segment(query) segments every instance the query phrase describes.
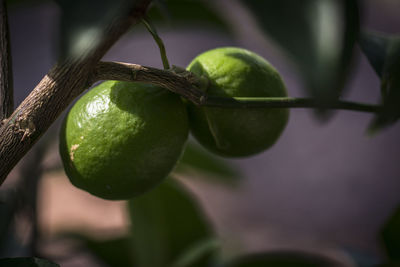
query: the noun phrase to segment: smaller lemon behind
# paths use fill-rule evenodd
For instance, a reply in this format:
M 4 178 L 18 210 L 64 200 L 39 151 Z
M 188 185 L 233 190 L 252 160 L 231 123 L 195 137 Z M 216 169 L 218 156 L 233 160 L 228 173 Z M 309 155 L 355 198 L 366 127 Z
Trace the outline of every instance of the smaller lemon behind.
M 278 108 L 231 108 L 209 107 L 200 107 L 188 102 L 188 110 L 190 129 L 195 138 L 205 147 L 211 151 L 222 156 L 233 157 L 244 157 L 259 153 L 271 147 L 278 139 L 286 126 L 289 115 L 288 109 Z M 233 47 L 223 47 L 207 51 L 196 57 L 187 68 L 191 72 L 209 79 L 210 83 L 207 89 L 207 94 L 211 96 L 232 97 L 286 97 L 287 93 L 284 83 L 276 69 L 268 62 L 258 55 L 245 49 Z

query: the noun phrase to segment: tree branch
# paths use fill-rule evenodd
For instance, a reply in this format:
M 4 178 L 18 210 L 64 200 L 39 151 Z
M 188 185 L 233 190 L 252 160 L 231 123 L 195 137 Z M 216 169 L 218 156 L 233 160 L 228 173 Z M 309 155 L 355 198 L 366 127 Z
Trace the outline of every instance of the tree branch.
M 170 70 L 165 70 L 133 64 L 117 62 L 99 62 L 96 67 L 93 77 L 92 83 L 101 80 L 109 80 L 132 81 L 150 83 L 158 85 L 178 94 L 195 103 L 196 104 L 201 104 L 205 96 L 205 93 L 199 89 L 201 82 L 197 76 L 190 72 L 181 70 L 175 71 L 174 69 Z
M 134 24 L 138 23 L 146 12 L 148 6 L 151 0 L 132 1 L 133 5 L 127 12 L 127 13 L 114 18 L 103 30 L 103 39 L 99 41 L 95 47 L 89 51 L 83 53 L 81 57 L 70 58 L 56 65 L 50 71 L 13 113 L 4 123 L 0 129 L 0 184 L 2 184 L 8 174 L 16 164 L 26 153 L 55 120 L 60 114 L 72 101 L 77 96 L 85 89 L 89 87 L 93 74 L 93 70 L 98 62 L 113 44 Z
M 11 114 L 13 110 L 13 91 L 12 68 L 11 61 L 10 44 L 9 31 L 7 10 L 5 0 L 0 0 L 0 122 Z
M 166 54 L 166 50 L 164 44 L 162 40 L 159 36 L 154 26 L 153 26 L 148 18 L 144 17 L 142 20 L 143 25 L 144 24 L 148 31 L 150 33 L 157 44 L 159 48 L 162 61 L 164 69 L 169 69 L 170 67 L 168 59 Z

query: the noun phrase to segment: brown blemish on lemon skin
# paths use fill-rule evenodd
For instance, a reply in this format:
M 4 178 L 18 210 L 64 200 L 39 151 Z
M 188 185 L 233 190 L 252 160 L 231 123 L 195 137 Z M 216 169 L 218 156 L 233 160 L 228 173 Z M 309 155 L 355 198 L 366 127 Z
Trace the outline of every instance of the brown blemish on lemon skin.
M 79 147 L 79 144 L 75 144 L 71 146 L 70 153 L 70 158 L 72 162 L 74 159 L 74 154 L 75 150 Z

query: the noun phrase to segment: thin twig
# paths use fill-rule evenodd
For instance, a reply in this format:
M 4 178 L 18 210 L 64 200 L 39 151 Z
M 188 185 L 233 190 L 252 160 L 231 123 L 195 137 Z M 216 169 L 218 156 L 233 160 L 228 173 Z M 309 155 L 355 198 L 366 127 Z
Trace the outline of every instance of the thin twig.
M 159 36 L 155 28 L 151 23 L 149 19 L 145 16 L 142 20 L 142 22 L 150 33 L 157 44 L 159 48 L 161 56 L 164 69 L 169 69 L 170 67 L 168 59 L 166 54 L 166 50 L 164 44 L 162 40 Z
M 12 67 L 11 63 L 10 42 L 8 20 L 7 10 L 5 0 L 0 0 L 0 122 L 11 114 L 13 110 L 13 88 Z
M 301 98 L 279 97 L 226 97 L 208 96 L 205 100 L 202 106 L 229 108 L 308 108 L 331 109 L 336 109 L 375 113 L 381 111 L 381 106 L 379 105 L 369 104 L 354 102 L 338 100 L 328 103 L 322 105 L 321 103 L 311 98 Z

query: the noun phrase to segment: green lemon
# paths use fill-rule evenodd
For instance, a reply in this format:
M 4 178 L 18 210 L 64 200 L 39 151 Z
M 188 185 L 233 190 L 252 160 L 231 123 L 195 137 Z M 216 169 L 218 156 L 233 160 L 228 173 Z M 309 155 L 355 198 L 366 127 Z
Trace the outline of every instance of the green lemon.
M 242 157 L 256 154 L 272 146 L 279 138 L 288 121 L 289 113 L 288 109 L 266 108 L 234 108 L 198 107 L 189 103 L 188 110 L 190 129 L 195 138 L 205 147 L 211 151 L 222 156 L 235 157 Z M 204 52 L 195 58 L 189 65 L 187 69 L 195 74 L 208 78 L 210 82 L 207 89 L 207 95 L 229 97 L 286 97 L 287 95 L 284 83 L 276 69 L 268 62 L 257 54 L 241 48 L 229 47 L 223 47 Z
M 60 143 L 60 152 L 66 173 L 74 185 L 94 195 L 107 199 L 127 199 L 147 191 L 162 181 L 169 173 L 175 165 L 181 154 L 188 135 L 188 123 L 187 114 L 184 104 L 178 96 L 160 87 L 139 83 L 107 81 L 92 89 L 76 102 L 65 119 L 61 132 Z

